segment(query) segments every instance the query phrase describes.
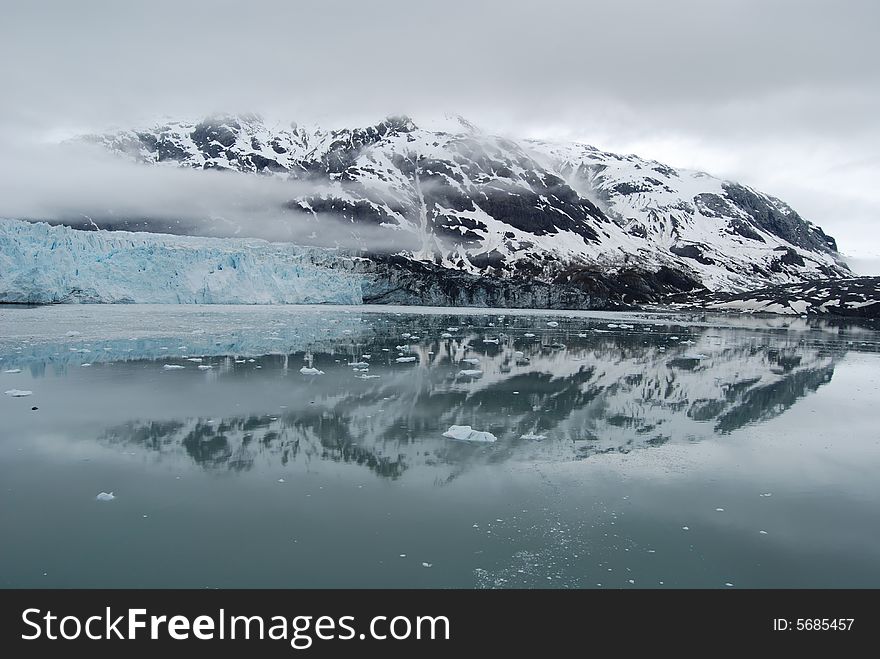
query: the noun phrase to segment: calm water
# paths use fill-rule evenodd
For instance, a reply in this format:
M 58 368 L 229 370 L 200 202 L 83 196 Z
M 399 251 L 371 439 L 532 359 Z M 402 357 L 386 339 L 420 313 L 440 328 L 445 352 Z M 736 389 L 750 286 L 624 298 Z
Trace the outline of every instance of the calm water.
M 537 313 L 368 307 L 249 307 L 60 306 L 39 308 L 0 308 L 0 391 L 32 391 L 30 396 L 0 395 L 0 585 L 7 587 L 591 587 L 616 588 L 880 587 L 880 335 L 875 327 L 800 319 L 691 315 Z M 454 424 L 496 435 L 495 443 L 464 442 L 442 436 Z M 97 493 L 113 491 L 113 501 L 96 501 Z M 304 365 L 324 372 L 304 376 Z

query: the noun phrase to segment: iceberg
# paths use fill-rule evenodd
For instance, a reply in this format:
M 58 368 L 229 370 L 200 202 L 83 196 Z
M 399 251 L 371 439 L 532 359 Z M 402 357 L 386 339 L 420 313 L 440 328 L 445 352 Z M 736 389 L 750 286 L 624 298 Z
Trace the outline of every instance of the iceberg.
M 330 303 L 335 304 L 361 304 L 363 276 L 353 272 L 355 262 L 330 250 L 252 239 L 229 239 L 118 231 L 86 231 L 40 223 L 5 219 L 0 221 L 0 303 L 21 303 L 44 304 L 64 302 L 106 303 L 290 304 Z
M 457 425 L 453 425 L 447 431 L 443 433 L 443 436 L 449 438 L 461 441 L 466 441 L 488 443 L 492 443 L 498 440 L 492 433 L 484 431 L 477 431 L 468 425 L 461 426 Z

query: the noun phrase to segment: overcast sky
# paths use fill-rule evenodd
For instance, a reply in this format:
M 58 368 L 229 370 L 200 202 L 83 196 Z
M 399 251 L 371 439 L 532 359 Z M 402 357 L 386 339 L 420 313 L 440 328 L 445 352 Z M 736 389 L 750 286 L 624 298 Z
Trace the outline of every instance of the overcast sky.
M 146 124 L 162 118 L 192 118 L 218 111 L 254 111 L 272 117 L 333 126 L 370 123 L 390 114 L 408 113 L 416 118 L 449 112 L 460 113 L 487 131 L 518 136 L 583 140 L 608 150 L 628 152 L 742 181 L 780 197 L 836 237 L 844 255 L 880 259 L 880 38 L 880 3 L 875 0 L 609 0 L 469 1 L 357 0 L 213 2 L 149 0 L 4 0 L 0 14 L 0 146 L 8 151 L 34 140 L 58 139 L 79 132 Z

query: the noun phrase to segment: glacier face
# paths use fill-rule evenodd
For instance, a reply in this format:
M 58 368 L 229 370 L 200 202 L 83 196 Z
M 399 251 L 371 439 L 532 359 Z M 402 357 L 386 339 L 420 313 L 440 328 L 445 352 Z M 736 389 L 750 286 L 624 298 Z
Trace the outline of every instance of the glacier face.
M 337 255 L 333 251 L 251 239 L 221 239 L 119 231 L 81 231 L 61 226 L 0 219 L 0 302 L 45 304 L 62 302 L 127 303 L 305 304 L 312 303 L 357 304 L 362 302 L 362 275 L 355 273 L 355 260 Z

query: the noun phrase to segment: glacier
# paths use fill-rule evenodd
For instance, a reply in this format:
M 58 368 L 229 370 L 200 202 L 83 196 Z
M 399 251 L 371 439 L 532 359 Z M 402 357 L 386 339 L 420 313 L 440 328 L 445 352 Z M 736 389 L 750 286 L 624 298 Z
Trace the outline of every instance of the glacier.
M 96 303 L 163 303 L 258 304 L 361 304 L 363 300 L 363 276 L 356 272 L 356 259 L 343 256 L 331 250 L 251 239 L 227 239 L 116 231 L 87 231 L 10 219 L 0 220 L 0 302 L 42 304 L 69 302 Z

